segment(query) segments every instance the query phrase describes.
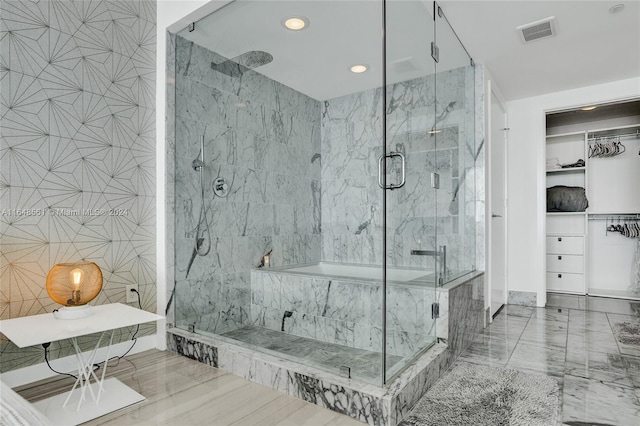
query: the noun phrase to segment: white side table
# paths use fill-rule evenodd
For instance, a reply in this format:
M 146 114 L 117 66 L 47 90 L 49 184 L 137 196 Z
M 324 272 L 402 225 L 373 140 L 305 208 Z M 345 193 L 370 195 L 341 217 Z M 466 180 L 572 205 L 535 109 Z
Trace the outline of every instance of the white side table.
M 78 367 L 78 377 L 71 390 L 65 393 L 38 402 L 33 405 L 55 424 L 78 424 L 143 400 L 144 397 L 114 378 L 105 380 L 107 361 L 99 379 L 94 372 L 93 367 L 98 349 L 106 334 L 110 332 L 106 360 L 108 360 L 115 330 L 121 328 L 159 320 L 165 317 L 119 303 L 92 306 L 93 314 L 84 318 L 72 320 L 56 319 L 52 313 L 4 320 L 0 321 L 0 332 L 20 348 L 38 345 L 60 340 L 70 339 L 75 350 Z M 87 357 L 81 350 L 77 341 L 78 337 L 96 333 L 101 333 L 97 343 Z M 75 409 L 67 407 L 70 401 L 76 402 L 72 395 L 79 386 L 79 393 Z M 91 401 L 86 400 L 87 392 L 91 397 Z M 93 376 L 94 383 L 90 383 Z

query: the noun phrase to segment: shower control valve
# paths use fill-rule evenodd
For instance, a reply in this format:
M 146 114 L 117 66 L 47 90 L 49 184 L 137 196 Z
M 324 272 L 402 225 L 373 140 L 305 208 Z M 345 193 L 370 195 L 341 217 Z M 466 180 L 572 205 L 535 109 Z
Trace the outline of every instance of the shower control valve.
M 222 198 L 226 197 L 228 194 L 228 184 L 227 184 L 225 179 L 223 178 L 216 178 L 214 181 L 213 186 L 213 190 L 215 195 Z

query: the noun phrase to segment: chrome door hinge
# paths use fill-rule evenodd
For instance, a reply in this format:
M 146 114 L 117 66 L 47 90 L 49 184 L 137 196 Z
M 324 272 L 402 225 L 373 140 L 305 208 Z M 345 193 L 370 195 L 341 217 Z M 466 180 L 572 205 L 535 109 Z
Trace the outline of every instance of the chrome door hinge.
M 439 189 L 440 185 L 440 177 L 438 173 L 433 172 L 432 174 L 431 172 L 431 187 L 434 189 Z
M 431 55 L 432 57 L 435 61 L 437 64 L 439 61 L 439 49 L 435 42 L 431 42 Z
M 432 319 L 436 319 L 440 317 L 439 310 L 439 303 L 432 303 L 432 311 L 431 315 Z

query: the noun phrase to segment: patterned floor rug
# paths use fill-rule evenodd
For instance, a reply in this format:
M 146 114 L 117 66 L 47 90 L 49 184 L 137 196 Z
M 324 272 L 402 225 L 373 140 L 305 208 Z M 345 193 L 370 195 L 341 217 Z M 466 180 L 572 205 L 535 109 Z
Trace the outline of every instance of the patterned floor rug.
M 530 374 L 508 369 L 491 367 L 460 362 L 446 375 L 435 384 L 421 399 L 416 406 L 400 424 L 402 426 L 469 426 L 494 426 L 499 425 L 520 426 L 547 426 L 557 424 L 559 412 L 559 384 L 553 379 L 543 374 Z
M 635 345 L 640 345 L 640 323 L 623 322 L 619 323 L 614 323 L 614 334 L 619 342 L 624 344 Z

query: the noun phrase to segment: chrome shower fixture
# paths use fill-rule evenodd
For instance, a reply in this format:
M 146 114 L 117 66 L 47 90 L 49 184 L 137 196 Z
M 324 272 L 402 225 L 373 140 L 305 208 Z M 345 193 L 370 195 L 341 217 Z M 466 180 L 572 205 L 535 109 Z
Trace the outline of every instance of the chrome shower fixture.
M 214 180 L 213 187 L 213 191 L 215 195 L 219 197 L 224 198 L 228 195 L 229 189 L 226 179 L 219 177 Z
M 195 171 L 200 172 L 204 166 L 204 149 L 205 137 L 204 132 L 201 138 L 201 143 L 200 152 L 197 158 L 192 161 L 192 167 Z M 206 131 L 206 126 L 205 128 L 205 133 Z
M 249 51 L 231 59 L 229 59 L 220 63 L 216 64 L 212 62 L 210 67 L 214 70 L 232 77 L 237 77 L 247 71 L 267 64 L 273 61 L 273 56 L 267 52 L 261 51 Z

